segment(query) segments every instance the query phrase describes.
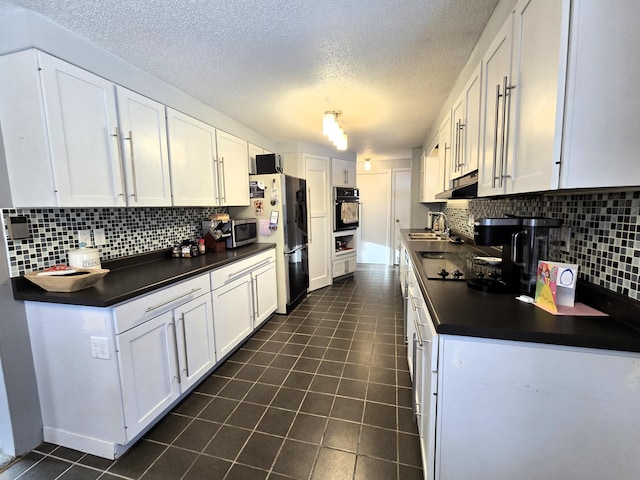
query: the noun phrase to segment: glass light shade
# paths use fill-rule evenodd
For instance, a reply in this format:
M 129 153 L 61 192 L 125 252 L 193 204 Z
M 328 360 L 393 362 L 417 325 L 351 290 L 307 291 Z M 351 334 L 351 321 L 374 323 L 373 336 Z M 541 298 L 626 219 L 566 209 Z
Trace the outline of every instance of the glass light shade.
M 338 140 L 336 144 L 336 146 L 337 150 L 342 151 L 348 150 L 347 149 L 347 134 L 343 131 L 342 135 Z
M 323 115 L 323 135 L 330 136 L 337 126 L 337 123 L 334 114 L 329 112 Z
M 329 138 L 329 140 L 335 145 L 333 146 L 337 146 L 341 139 L 345 134 L 343 129 L 337 125 L 335 129 L 331 134 Z
M 370 159 L 365 159 L 364 164 L 364 170 L 368 171 L 371 170 L 371 163 Z

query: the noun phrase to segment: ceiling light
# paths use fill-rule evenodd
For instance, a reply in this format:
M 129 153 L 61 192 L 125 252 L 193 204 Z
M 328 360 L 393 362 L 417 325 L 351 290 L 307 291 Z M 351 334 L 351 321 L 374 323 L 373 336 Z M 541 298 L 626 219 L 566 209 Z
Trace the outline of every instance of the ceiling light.
M 334 111 L 325 111 L 322 124 L 323 126 L 323 132 L 338 150 L 347 150 L 347 135 L 339 124 L 338 117 L 343 112 L 336 110 Z
M 367 171 L 371 170 L 371 160 L 370 158 L 366 158 L 364 161 L 364 170 Z

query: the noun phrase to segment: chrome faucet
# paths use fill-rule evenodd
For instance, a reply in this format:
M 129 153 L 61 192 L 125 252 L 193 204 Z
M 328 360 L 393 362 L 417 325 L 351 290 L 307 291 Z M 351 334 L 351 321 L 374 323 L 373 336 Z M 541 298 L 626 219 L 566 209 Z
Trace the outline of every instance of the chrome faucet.
M 432 212 L 432 215 L 435 215 L 442 216 L 444 220 L 444 229 L 442 233 L 443 238 L 444 237 L 449 237 L 451 232 L 449 221 L 447 216 L 442 212 Z

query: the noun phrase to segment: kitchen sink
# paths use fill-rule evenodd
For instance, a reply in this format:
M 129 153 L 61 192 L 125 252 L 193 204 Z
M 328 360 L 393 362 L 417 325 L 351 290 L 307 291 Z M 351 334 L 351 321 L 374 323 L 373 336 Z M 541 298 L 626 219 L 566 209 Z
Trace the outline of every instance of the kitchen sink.
M 432 232 L 412 232 L 407 234 L 410 240 L 431 241 L 447 241 L 450 239 L 447 237 L 443 237 Z

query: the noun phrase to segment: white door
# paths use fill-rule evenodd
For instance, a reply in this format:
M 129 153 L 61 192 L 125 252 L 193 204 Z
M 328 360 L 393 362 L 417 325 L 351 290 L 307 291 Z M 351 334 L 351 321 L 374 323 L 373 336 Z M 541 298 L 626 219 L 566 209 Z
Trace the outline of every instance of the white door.
M 211 368 L 215 365 L 216 361 L 213 321 L 211 309 L 211 297 L 208 293 L 186 303 L 174 311 L 174 319 L 176 331 L 176 340 L 179 362 L 181 385 L 182 393 L 194 384 Z
M 305 177 L 307 182 L 308 196 L 308 216 L 309 222 L 308 237 L 309 247 L 308 251 L 309 277 L 309 292 L 332 284 L 331 265 L 331 255 L 330 244 L 332 240 L 330 201 L 329 168 L 329 158 L 305 155 Z
M 54 174 L 59 206 L 63 207 L 78 206 L 125 206 L 123 174 L 118 155 L 116 102 L 113 83 L 39 51 L 38 55 L 42 78 L 42 85 Z
M 252 281 L 251 275 L 247 274 L 213 291 L 212 300 L 214 315 L 214 327 L 217 356 L 221 359 L 235 348 L 253 329 Z
M 171 181 L 174 206 L 218 206 L 220 201 L 215 164 L 216 154 L 216 128 L 167 107 L 167 114 L 169 145 L 169 154 L 171 170 Z
M 116 86 L 122 155 L 125 171 L 127 202 L 128 206 L 171 206 L 171 189 L 170 185 L 165 108 L 162 104 L 124 88 Z
M 244 206 L 249 205 L 249 183 L 248 170 L 249 166 L 248 145 L 246 141 L 234 136 L 218 130 L 217 134 L 218 178 L 221 201 L 221 205 L 236 206 Z
M 391 171 L 385 171 L 378 173 L 364 173 L 358 175 L 358 179 L 360 191 L 361 213 L 361 225 L 358 230 L 359 234 L 357 253 L 357 263 L 390 264 L 391 260 L 391 237 L 390 233 L 391 217 Z
M 172 403 L 180 395 L 179 374 L 176 370 L 176 354 L 172 312 L 167 312 L 121 334 L 116 337 L 121 375 L 122 390 L 127 440 L 131 440 Z
M 393 223 L 394 233 L 392 241 L 393 263 L 395 265 L 399 264 L 400 253 L 400 249 L 402 242 L 400 234 L 400 229 L 410 228 L 411 208 L 411 169 L 405 170 L 395 170 L 393 174 L 393 199 L 394 221 Z

